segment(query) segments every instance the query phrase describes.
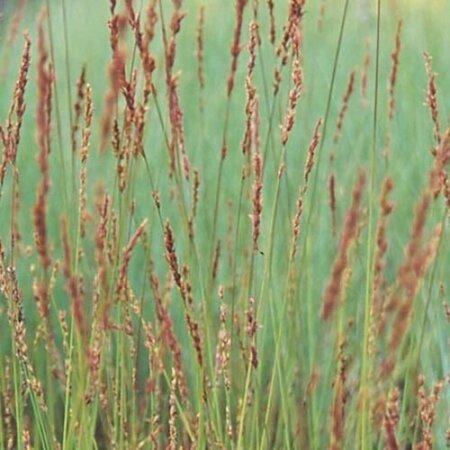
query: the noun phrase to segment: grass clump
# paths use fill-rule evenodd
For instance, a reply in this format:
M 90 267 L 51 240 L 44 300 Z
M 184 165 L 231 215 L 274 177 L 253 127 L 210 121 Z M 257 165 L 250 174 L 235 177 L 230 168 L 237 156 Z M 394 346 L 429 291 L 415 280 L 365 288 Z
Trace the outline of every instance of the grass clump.
M 338 4 L 292 0 L 288 2 L 172 0 L 76 2 L 46 0 L 2 5 L 2 57 L 0 107 L 0 322 L 3 332 L 0 344 L 0 447 L 7 449 L 135 449 L 154 448 L 443 449 L 449 442 L 448 292 L 450 259 L 448 233 L 450 138 L 445 92 L 450 82 L 445 66 L 446 12 L 438 6 L 378 1 L 375 8 L 346 0 Z

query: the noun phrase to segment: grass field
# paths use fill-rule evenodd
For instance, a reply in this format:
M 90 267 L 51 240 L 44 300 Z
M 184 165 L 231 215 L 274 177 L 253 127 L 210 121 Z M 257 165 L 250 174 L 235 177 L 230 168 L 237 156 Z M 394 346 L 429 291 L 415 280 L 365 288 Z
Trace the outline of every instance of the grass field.
M 387 449 L 446 449 L 450 444 L 450 254 L 449 231 L 450 181 L 449 12 L 444 0 L 342 0 L 338 1 L 204 0 L 20 0 L 0 3 L 1 68 L 0 73 L 0 449 L 9 449 Z

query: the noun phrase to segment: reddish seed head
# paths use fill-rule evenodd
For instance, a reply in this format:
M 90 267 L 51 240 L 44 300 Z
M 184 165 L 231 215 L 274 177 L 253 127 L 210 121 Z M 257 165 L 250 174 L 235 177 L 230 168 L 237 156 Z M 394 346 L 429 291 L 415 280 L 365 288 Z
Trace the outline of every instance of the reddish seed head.
M 391 121 L 393 118 L 395 106 L 395 89 L 396 85 L 400 54 L 401 46 L 401 39 L 402 21 L 401 18 L 398 22 L 395 40 L 395 46 L 391 54 L 392 65 L 389 80 L 389 95 L 388 116 Z
M 236 0 L 236 23 L 233 38 L 233 42 L 231 48 L 231 56 L 232 56 L 230 69 L 227 82 L 227 96 L 230 97 L 233 91 L 235 82 L 235 76 L 237 69 L 238 58 L 241 50 L 241 44 L 240 42 L 242 30 L 244 9 L 248 2 L 248 0 Z
M 432 59 L 430 55 L 425 52 L 424 55 L 426 72 L 427 72 L 428 79 L 426 95 L 426 104 L 428 105 L 434 126 L 434 136 L 437 143 L 439 144 L 441 139 L 440 132 L 439 112 L 438 105 L 437 94 L 436 73 L 433 72 L 432 67 Z
M 338 252 L 332 270 L 331 278 L 327 285 L 322 301 L 322 318 L 326 320 L 330 318 L 332 314 L 339 304 L 343 283 L 345 270 L 348 266 L 348 253 L 351 245 L 357 236 L 359 223 L 361 212 L 361 202 L 366 179 L 365 173 L 360 171 L 352 193 L 352 203 L 347 213 L 343 229 L 341 235 Z
M 337 144 L 339 140 L 342 130 L 347 111 L 349 106 L 349 102 L 353 93 L 356 76 L 356 70 L 352 70 L 349 76 L 347 87 L 342 99 L 342 104 L 341 109 L 338 116 L 334 138 L 333 139 L 335 144 Z
M 281 126 L 281 141 L 283 146 L 286 145 L 294 125 L 295 119 L 295 113 L 298 101 L 302 92 L 303 86 L 303 74 L 300 59 L 296 58 L 293 63 L 292 72 L 292 76 L 293 86 L 289 93 L 288 108 Z
M 200 88 L 204 88 L 205 84 L 204 67 L 204 30 L 205 12 L 205 8 L 203 4 L 200 8 L 198 22 L 196 39 L 197 41 L 197 48 L 196 53 L 198 66 L 197 67 L 197 77 L 199 84 Z

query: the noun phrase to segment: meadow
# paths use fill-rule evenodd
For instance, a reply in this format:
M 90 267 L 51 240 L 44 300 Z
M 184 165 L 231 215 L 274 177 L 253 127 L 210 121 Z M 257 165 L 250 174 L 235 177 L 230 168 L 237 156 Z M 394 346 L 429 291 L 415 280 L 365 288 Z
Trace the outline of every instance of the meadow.
M 450 254 L 449 231 L 450 181 L 449 67 L 450 13 L 443 0 L 316 0 L 11 0 L 0 3 L 0 449 L 331 449 L 444 449 L 450 447 Z

